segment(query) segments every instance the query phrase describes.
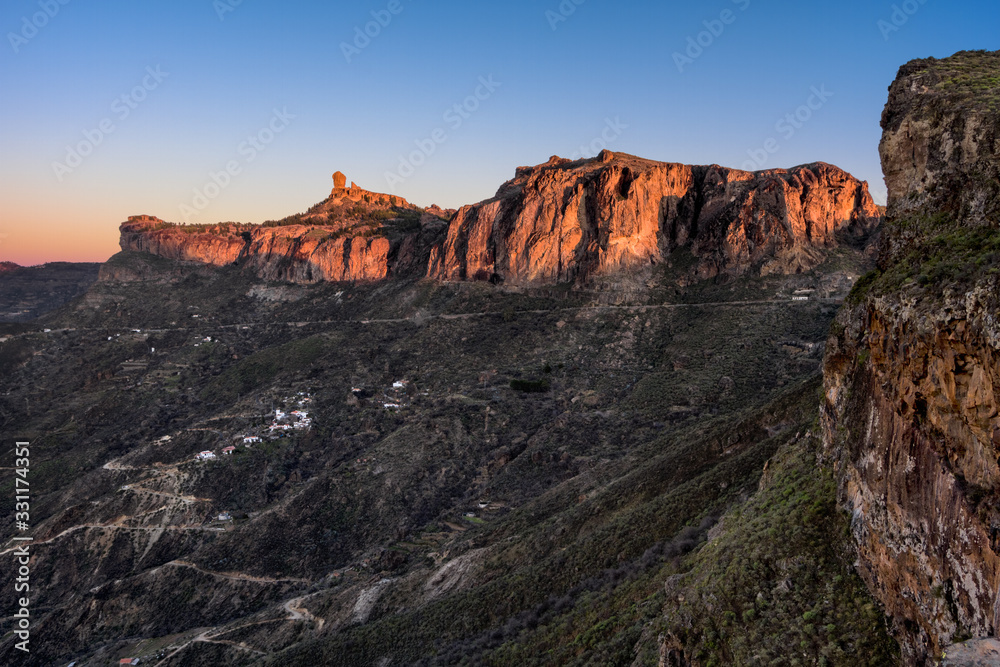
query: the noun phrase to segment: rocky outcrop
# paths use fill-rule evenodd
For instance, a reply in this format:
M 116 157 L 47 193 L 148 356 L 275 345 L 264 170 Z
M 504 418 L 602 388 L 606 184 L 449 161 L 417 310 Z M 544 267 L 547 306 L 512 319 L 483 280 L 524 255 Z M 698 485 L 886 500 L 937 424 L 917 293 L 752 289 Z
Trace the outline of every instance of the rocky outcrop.
M 188 232 L 181 226 L 153 230 L 148 223 L 122 223 L 121 228 L 121 246 L 123 250 L 145 252 L 175 260 L 200 262 L 220 266 L 236 264 L 253 269 L 262 279 L 304 283 L 327 281 L 371 282 L 385 279 L 390 274 L 394 252 L 403 243 L 392 244 L 387 237 L 339 236 L 335 228 L 298 225 L 253 228 L 241 231 L 218 227 L 203 231 Z
M 412 274 L 423 275 L 431 245 L 439 240 L 445 226 L 436 209 L 423 211 L 397 196 L 371 192 L 355 186 L 345 188 L 346 178 L 339 170 L 333 176 L 335 186 L 330 196 L 303 213 L 258 225 L 231 223 L 211 225 L 182 225 L 166 222 L 152 215 L 132 215 L 120 227 L 120 245 L 123 251 L 141 252 L 177 261 L 190 261 L 219 266 L 238 265 L 253 271 L 263 280 L 299 283 L 331 282 L 370 282 L 384 280 L 391 275 Z M 102 273 L 102 280 L 138 280 L 128 262 L 120 262 Z
M 889 93 L 889 98 L 882 117 L 883 137 L 880 145 L 886 184 L 891 196 L 888 202 L 890 215 L 900 218 L 914 214 L 947 213 L 965 225 L 995 223 L 1000 219 L 1000 166 L 996 157 L 1000 152 L 1000 129 L 995 122 L 1000 105 L 1000 86 L 995 55 L 971 52 L 943 60 L 916 60 L 902 67 Z
M 234 263 L 246 245 L 246 240 L 237 233 L 231 233 L 223 228 L 208 228 L 196 231 L 189 231 L 183 226 L 163 226 L 157 223 L 135 222 L 130 221 L 120 225 L 120 247 L 126 251 L 144 252 L 170 259 L 182 261 L 196 261 L 220 266 Z
M 678 248 L 687 248 L 698 260 L 688 279 L 705 279 L 724 273 L 798 273 L 816 266 L 844 235 L 866 236 L 881 219 L 864 183 L 828 163 L 816 163 L 791 169 L 748 172 L 716 166 L 700 167 L 658 162 L 604 151 L 597 158 L 573 162 L 555 157 L 542 166 L 519 168 L 514 179 L 504 184 L 493 199 L 452 211 L 432 207 L 422 213 L 401 198 L 342 186 L 347 178 L 337 171 L 334 190 L 327 200 L 277 226 L 221 225 L 174 226 L 151 216 L 135 216 L 121 226 L 121 248 L 178 260 L 251 266 L 263 279 L 299 282 L 334 281 L 377 281 L 403 272 L 439 280 L 492 280 L 515 286 L 578 282 L 663 262 Z M 386 219 L 397 212 L 406 225 Z M 442 219 L 449 219 L 446 237 Z
M 1000 626 L 1000 401 L 1000 254 L 997 133 L 1000 123 L 993 82 L 1000 71 L 1000 54 L 979 52 L 913 62 L 900 69 L 883 116 L 882 161 L 888 187 L 886 238 L 877 271 L 861 280 L 838 318 L 826 349 L 824 414 L 825 450 L 838 474 L 840 499 L 852 513 L 852 530 L 858 546 L 858 569 L 891 618 L 907 664 L 927 665 L 955 641 L 994 636 Z
M 443 280 L 489 279 L 515 285 L 547 284 L 576 281 L 661 262 L 679 248 L 687 248 L 699 259 L 692 277 L 705 278 L 724 273 L 796 273 L 817 265 L 840 234 L 866 235 L 881 218 L 864 183 L 833 166 L 821 162 L 794 168 L 749 172 L 715 166 L 692 166 L 652 161 L 604 150 L 596 159 L 571 161 L 556 157 L 541 166 L 518 168 L 514 179 L 504 184 L 493 199 L 461 208 L 452 219 L 446 240 L 432 252 L 427 276 Z

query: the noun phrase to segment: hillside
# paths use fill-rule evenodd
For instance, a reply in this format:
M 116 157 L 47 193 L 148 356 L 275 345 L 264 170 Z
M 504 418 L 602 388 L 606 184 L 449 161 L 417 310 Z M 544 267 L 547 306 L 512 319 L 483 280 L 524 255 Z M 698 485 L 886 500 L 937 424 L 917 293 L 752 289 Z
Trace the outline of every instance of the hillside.
M 100 264 L 86 263 L 54 262 L 38 266 L 25 267 L 9 262 L 1 262 L 0 267 L 0 322 L 26 322 L 53 311 L 83 294 L 97 278 Z

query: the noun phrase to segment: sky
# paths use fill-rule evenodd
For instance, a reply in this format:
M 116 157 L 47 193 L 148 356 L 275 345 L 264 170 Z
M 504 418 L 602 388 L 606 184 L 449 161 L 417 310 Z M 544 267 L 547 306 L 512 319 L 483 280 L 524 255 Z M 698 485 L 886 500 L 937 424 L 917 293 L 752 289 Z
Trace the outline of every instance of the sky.
M 247 0 L 5 0 L 0 13 L 0 259 L 30 265 L 51 261 L 104 261 L 118 250 L 118 226 L 129 215 L 146 213 L 174 222 L 265 221 L 301 212 L 328 196 L 336 169 L 365 189 L 398 194 L 417 205 L 453 208 L 490 198 L 519 165 L 541 164 L 553 155 L 575 158 L 596 155 L 603 147 L 661 161 L 765 169 L 825 160 L 868 182 L 877 203 L 886 199 L 878 155 L 880 114 L 898 67 L 913 58 L 945 57 L 964 49 L 1000 50 L 1000 4 L 994 0 L 849 0 L 838 2 L 558 0 L 453 1 L 401 0 L 330 2 Z

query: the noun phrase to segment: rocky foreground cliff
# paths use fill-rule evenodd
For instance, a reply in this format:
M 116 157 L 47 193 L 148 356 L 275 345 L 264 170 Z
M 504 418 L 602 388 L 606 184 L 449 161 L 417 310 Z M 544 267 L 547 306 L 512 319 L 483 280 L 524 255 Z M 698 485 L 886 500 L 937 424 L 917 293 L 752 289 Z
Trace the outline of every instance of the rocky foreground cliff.
M 378 198 L 389 197 L 368 192 L 370 201 L 345 199 L 344 190 L 300 216 L 270 226 L 178 226 L 146 221 L 129 221 L 121 226 L 121 249 L 214 264 L 245 264 L 267 279 L 304 283 L 322 281 L 374 282 L 406 273 L 444 281 L 489 280 L 515 286 L 533 286 L 583 282 L 668 261 L 672 252 L 684 248 L 697 258 L 689 279 L 705 279 L 721 274 L 793 274 L 809 270 L 825 259 L 826 251 L 849 237 L 865 238 L 881 220 L 865 184 L 833 165 L 816 163 L 791 169 L 748 172 L 716 166 L 694 166 L 657 162 L 604 150 L 597 158 L 572 161 L 554 157 L 544 165 L 520 168 L 492 199 L 459 209 L 446 227 L 439 208 L 422 212 L 400 200 L 381 206 Z
M 1000 468 L 997 461 L 1000 450 L 1000 214 L 1000 52 L 963 52 L 942 60 L 918 60 L 905 65 L 892 85 L 882 119 L 881 157 L 888 187 L 887 235 L 877 270 L 860 281 L 833 328 L 825 363 L 824 447 L 836 466 L 841 500 L 852 513 L 852 529 L 859 551 L 859 571 L 891 617 L 907 664 L 924 665 L 942 656 L 954 642 L 995 636 L 1000 625 Z

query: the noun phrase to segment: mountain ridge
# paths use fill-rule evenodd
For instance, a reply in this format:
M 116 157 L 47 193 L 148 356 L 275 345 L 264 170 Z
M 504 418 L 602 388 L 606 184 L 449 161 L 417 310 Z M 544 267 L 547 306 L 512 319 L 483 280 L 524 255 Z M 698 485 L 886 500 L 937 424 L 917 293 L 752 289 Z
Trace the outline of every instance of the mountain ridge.
M 517 168 L 514 178 L 500 186 L 495 197 L 462 207 L 455 213 L 434 208 L 425 211 L 392 196 L 342 187 L 308 212 L 259 226 L 231 223 L 191 226 L 134 219 L 120 225 L 122 249 L 218 265 L 243 263 L 265 279 L 304 283 L 321 281 L 376 282 L 398 275 L 417 275 L 441 281 L 490 281 L 519 287 L 591 282 L 667 261 L 673 251 L 686 247 L 698 258 L 689 280 L 700 280 L 720 275 L 787 274 L 811 269 L 846 238 L 866 239 L 882 220 L 865 184 L 835 166 L 820 162 L 796 167 L 750 172 L 715 166 L 692 166 L 655 161 L 605 150 L 595 158 L 571 161 L 555 156 L 542 165 Z M 349 197 L 351 209 L 336 207 Z

